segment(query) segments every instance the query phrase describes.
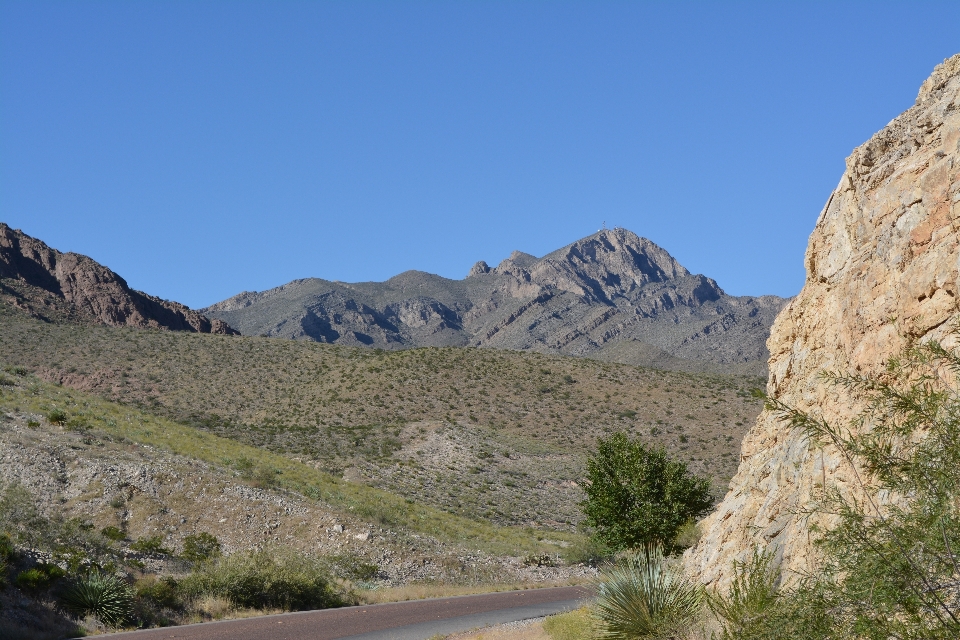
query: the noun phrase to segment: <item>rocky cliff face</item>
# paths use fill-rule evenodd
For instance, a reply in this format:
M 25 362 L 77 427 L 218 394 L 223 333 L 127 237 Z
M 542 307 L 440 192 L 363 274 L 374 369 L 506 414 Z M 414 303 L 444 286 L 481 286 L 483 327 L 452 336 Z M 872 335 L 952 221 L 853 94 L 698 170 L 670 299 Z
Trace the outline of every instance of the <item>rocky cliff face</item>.
M 735 297 L 726 295 L 712 278 L 691 274 L 661 247 L 624 229 L 604 230 L 540 258 L 516 251 L 494 268 L 481 261 L 473 266 L 464 280 L 451 280 L 411 270 L 382 283 L 343 283 L 314 279 L 294 281 L 276 289 L 258 293 L 246 292 L 202 310 L 210 316 L 223 319 L 246 333 L 386 348 L 455 345 L 517 349 L 593 357 L 615 361 L 683 369 L 765 373 L 765 342 L 772 320 L 786 301 L 775 296 Z
M 793 406 L 834 422 L 846 421 L 854 410 L 844 397 L 817 377 L 822 370 L 865 373 L 879 370 L 883 362 L 902 348 L 904 337 L 945 339 L 951 345 L 950 329 L 958 319 L 958 270 L 960 266 L 960 53 L 937 67 L 921 88 L 915 104 L 851 154 L 839 184 L 819 216 L 806 253 L 807 280 L 802 291 L 776 319 L 768 344 L 770 351 L 768 393 Z M 790 432 L 771 414 L 764 411 L 743 442 L 740 467 L 723 502 L 705 522 L 703 539 L 684 557 L 688 570 L 706 583 L 725 584 L 730 578 L 732 560 L 744 558 L 755 545 L 775 549 L 787 571 L 809 569 L 814 558 L 807 527 L 794 515 L 823 483 L 849 488 L 855 487 L 850 471 L 833 452 L 814 449 L 799 434 Z
M 222 320 L 212 320 L 180 303 L 163 300 L 131 289 L 120 276 L 86 256 L 73 253 L 61 253 L 40 241 L 0 222 L 0 300 L 42 319 L 97 323 L 113 326 L 133 326 L 221 334 L 238 334 Z

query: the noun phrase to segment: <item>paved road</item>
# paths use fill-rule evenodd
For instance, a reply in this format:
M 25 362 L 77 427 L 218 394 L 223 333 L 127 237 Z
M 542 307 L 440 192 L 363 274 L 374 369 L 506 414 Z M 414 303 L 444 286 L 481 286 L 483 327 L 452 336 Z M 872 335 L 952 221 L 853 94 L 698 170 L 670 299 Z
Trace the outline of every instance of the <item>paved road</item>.
M 115 634 L 110 639 L 139 640 L 156 640 L 171 638 L 199 640 L 421 640 L 437 634 L 448 634 L 488 625 L 537 617 L 576 608 L 590 594 L 584 587 L 560 587 L 443 598 L 294 613 Z

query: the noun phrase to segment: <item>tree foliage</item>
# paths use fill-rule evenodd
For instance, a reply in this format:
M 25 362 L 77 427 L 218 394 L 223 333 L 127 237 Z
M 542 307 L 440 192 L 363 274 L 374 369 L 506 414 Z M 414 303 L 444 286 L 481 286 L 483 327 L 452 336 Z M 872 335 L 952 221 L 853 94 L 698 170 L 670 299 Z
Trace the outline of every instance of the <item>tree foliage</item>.
M 583 484 L 587 497 L 580 505 L 588 524 L 595 528 L 599 541 L 616 550 L 629 548 L 637 549 L 659 544 L 669 551 L 675 550 L 674 544 L 678 534 L 685 524 L 707 512 L 712 504 L 709 481 L 691 474 L 684 463 L 670 459 L 663 448 L 649 448 L 638 440 L 631 440 L 621 432 L 599 440 L 597 450 L 587 461 L 587 481 Z

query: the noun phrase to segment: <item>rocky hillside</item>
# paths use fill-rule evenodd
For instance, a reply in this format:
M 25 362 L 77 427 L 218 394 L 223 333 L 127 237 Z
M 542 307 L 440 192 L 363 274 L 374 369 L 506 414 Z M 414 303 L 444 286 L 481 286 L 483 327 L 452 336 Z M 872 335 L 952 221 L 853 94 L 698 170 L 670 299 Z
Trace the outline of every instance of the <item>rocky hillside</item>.
M 851 154 L 839 184 L 819 216 L 806 253 L 807 278 L 803 289 L 775 322 L 768 345 L 771 351 L 768 393 L 788 404 L 838 424 L 851 416 L 852 410 L 843 396 L 817 376 L 822 371 L 878 373 L 883 362 L 904 347 L 904 336 L 920 339 L 945 339 L 944 345 L 956 344 L 950 333 L 960 318 L 957 294 L 960 263 L 960 58 L 958 54 L 938 66 L 922 86 L 915 104 Z M 786 571 L 809 569 L 813 557 L 808 524 L 797 516 L 820 485 L 855 487 L 849 467 L 832 451 L 812 448 L 798 433 L 787 431 L 775 416 L 765 411 L 743 441 L 740 467 L 721 506 L 703 524 L 705 534 L 697 547 L 686 555 L 687 568 L 706 583 L 721 584 L 730 579 L 733 560 L 742 558 L 756 545 L 776 549 Z
M 785 300 L 776 296 L 738 297 L 726 295 L 712 278 L 691 274 L 661 247 L 624 229 L 604 230 L 540 258 L 516 251 L 494 269 L 479 261 L 464 280 L 451 280 L 423 272 L 407 271 L 385 282 L 345 283 L 314 279 L 298 280 L 265 292 L 245 292 L 201 311 L 238 328 L 242 333 L 391 349 L 416 346 L 476 346 L 594 357 L 605 360 L 683 370 L 765 373 L 767 332 Z
M 117 274 L 86 256 L 74 253 L 62 253 L 33 238 L 0 222 L 0 300 L 25 312 L 30 316 L 49 321 L 62 321 L 223 334 L 237 334 L 235 330 L 221 320 L 209 318 L 179 303 L 163 300 L 133 289 Z

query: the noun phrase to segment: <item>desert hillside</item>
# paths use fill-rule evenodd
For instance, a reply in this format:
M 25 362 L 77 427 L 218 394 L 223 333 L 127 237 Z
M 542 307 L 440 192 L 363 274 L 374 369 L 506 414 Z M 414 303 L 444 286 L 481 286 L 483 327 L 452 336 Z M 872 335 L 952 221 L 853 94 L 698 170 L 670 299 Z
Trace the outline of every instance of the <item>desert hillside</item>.
M 8 308 L 0 311 L 0 351 L 7 363 L 24 367 L 44 379 L 146 410 L 218 435 L 293 458 L 340 477 L 380 487 L 457 514 L 505 525 L 531 525 L 574 531 L 581 517 L 577 503 L 583 497 L 578 486 L 584 456 L 602 435 L 621 429 L 661 445 L 724 488 L 736 468 L 739 440 L 761 407 L 748 391 L 761 383 L 755 378 L 669 372 L 584 359 L 519 352 L 468 348 L 425 348 L 393 352 L 260 337 L 232 337 L 41 322 Z

